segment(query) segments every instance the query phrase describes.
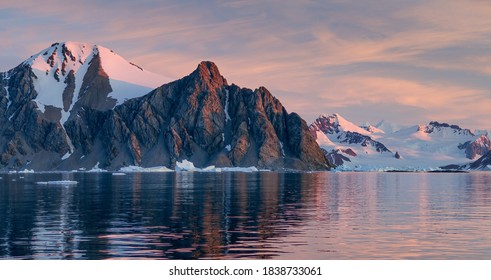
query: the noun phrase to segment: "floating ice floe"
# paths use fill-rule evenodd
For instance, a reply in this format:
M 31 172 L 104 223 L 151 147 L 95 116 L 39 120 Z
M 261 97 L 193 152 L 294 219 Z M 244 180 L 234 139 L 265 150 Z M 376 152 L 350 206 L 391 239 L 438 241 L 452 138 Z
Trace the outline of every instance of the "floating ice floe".
M 195 167 L 193 163 L 187 160 L 183 160 L 182 162 L 176 162 L 175 172 L 176 171 L 210 171 L 217 168 L 214 167 L 216 166 L 211 166 L 203 168 L 199 168 Z
M 439 171 L 442 169 L 440 168 L 413 166 L 400 167 L 394 166 L 377 166 L 361 165 L 351 166 L 341 165 L 331 170 L 337 172 L 389 172 L 393 171 L 416 172 L 424 172 Z
M 199 168 L 195 167 L 193 163 L 189 161 L 185 160 L 181 161 L 183 162 L 176 162 L 176 171 L 179 172 L 186 171 L 207 172 L 255 172 L 260 171 L 255 167 L 223 167 L 219 168 L 212 165 L 212 166 L 205 167 L 203 168 Z
M 111 174 L 114 176 L 125 176 L 126 174 L 127 173 L 115 172 Z
M 268 170 L 259 170 L 255 167 L 253 166 L 251 167 L 232 167 L 216 168 L 220 170 L 217 172 L 251 172 L 266 171 L 270 171 Z
M 38 185 L 75 185 L 79 183 L 77 181 L 65 180 L 61 180 L 59 181 L 40 181 L 35 183 Z
M 117 172 L 124 172 L 128 173 L 137 172 L 174 172 L 172 171 L 181 172 L 256 172 L 260 171 L 255 167 L 223 167 L 219 168 L 214 166 L 210 166 L 201 168 L 195 167 L 194 163 L 187 160 L 184 160 L 180 162 L 176 162 L 175 170 L 170 169 L 164 166 L 151 167 L 129 166 L 120 168 Z M 117 173 L 113 173 L 114 176 Z M 261 170 L 262 171 L 266 170 Z
M 25 170 L 20 170 L 18 171 L 12 170 L 8 172 L 9 174 L 24 173 L 34 173 L 35 171 L 31 169 L 23 169 Z
M 36 172 L 32 169 L 25 169 L 18 172 L 19 173 L 32 173 Z
M 164 166 L 151 167 L 147 168 L 136 166 L 126 166 L 128 167 L 123 167 L 118 171 L 123 172 L 129 172 L 127 173 L 136 172 L 170 172 L 174 171 Z

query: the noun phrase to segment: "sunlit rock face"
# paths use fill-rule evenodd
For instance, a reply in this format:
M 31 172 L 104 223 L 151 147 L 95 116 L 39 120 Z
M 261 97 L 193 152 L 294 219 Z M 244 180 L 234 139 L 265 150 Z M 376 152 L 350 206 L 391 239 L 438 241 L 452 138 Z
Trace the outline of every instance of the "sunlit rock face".
M 323 170 L 328 168 L 325 157 L 310 133 L 304 120 L 294 113 L 289 114 L 279 101 L 266 88 L 252 90 L 229 84 L 220 74 L 216 65 L 211 62 L 202 62 L 193 73 L 177 81 L 159 87 L 144 97 L 130 100 L 114 109 L 103 128 L 103 139 L 108 141 L 106 146 L 107 160 L 104 165 L 114 168 L 128 163 L 138 165 L 153 165 L 162 164 L 173 168 L 176 162 L 185 159 L 192 161 L 197 166 L 217 165 L 222 167 L 233 166 L 254 166 L 271 169 L 303 169 Z

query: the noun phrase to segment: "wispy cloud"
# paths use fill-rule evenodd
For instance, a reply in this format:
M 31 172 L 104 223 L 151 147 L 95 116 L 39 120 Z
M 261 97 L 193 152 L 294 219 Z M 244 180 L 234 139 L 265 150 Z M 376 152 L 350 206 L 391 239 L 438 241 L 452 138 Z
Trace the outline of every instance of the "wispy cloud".
M 491 128 L 491 115 L 487 113 L 491 100 L 490 86 L 491 64 L 491 5 L 487 1 L 427 0 L 391 0 L 265 1 L 85 1 L 44 0 L 42 5 L 35 1 L 7 1 L 0 3 L 0 35 L 4 38 L 0 44 L 1 69 L 6 70 L 54 41 L 73 40 L 92 42 L 112 48 L 126 58 L 152 71 L 177 78 L 191 72 L 201 60 L 214 60 L 229 81 L 248 87 L 266 86 L 281 99 L 289 111 L 297 111 L 309 120 L 319 113 L 338 111 L 359 122 L 390 118 L 404 123 L 421 122 L 431 120 L 452 121 L 463 126 Z

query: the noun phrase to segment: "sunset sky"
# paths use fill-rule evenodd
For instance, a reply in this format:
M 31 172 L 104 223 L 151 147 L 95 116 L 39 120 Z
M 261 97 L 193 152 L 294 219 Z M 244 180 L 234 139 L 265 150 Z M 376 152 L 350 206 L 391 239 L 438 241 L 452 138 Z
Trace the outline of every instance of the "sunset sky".
M 2 0 L 0 6 L 0 71 L 6 71 L 54 42 L 71 40 L 98 44 L 112 49 L 127 59 L 153 72 L 177 79 L 192 72 L 201 60 L 213 60 L 228 81 L 244 87 L 254 88 L 265 86 L 283 103 L 289 112 L 296 111 L 310 123 L 320 113 L 339 113 L 348 119 L 358 123 L 369 121 L 374 124 L 383 119 L 402 124 L 426 123 L 431 120 L 453 123 L 469 128 L 491 128 L 491 2 L 484 0 L 406 0 L 246 1 L 95 1 L 60 1 Z

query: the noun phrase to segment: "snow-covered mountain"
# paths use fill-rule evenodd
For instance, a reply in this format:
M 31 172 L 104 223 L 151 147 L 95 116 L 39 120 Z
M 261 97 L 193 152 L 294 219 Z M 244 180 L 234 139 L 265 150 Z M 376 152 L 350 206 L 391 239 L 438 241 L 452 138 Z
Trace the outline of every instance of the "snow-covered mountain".
M 374 126 L 386 133 L 391 133 L 402 129 L 407 127 L 400 125 L 392 123 L 386 120 L 383 120 L 381 121 Z
M 312 133 L 330 161 L 339 166 L 338 168 L 346 170 L 424 170 L 437 169 L 442 166 L 456 163 L 463 164 L 469 163 L 485 154 L 490 150 L 491 142 L 485 134 L 476 135 L 469 130 L 445 123 L 431 122 L 426 125 L 417 125 L 405 128 L 384 121 L 373 127 L 368 124 L 361 126 L 356 125 L 337 114 L 328 116 L 324 114 L 319 116 L 310 127 Z
M 99 76 L 100 80 L 99 86 L 107 95 L 86 97 L 87 101 L 97 108 L 111 109 L 129 99 L 145 95 L 153 89 L 172 80 L 145 70 L 137 65 L 127 61 L 110 49 L 98 45 L 76 42 L 66 42 L 62 43 L 56 43 L 34 55 L 23 63 L 24 66 L 30 66 L 35 77 L 34 82 L 34 88 L 37 93 L 37 97 L 33 99 L 44 114 L 48 110 L 61 112 L 61 123 L 65 123 L 75 103 L 85 95 L 92 79 Z
M 347 120 L 338 114 L 328 115 L 322 114 L 310 126 L 311 132 L 316 139 L 321 148 L 323 148 L 329 161 L 334 164 L 343 168 L 355 168 L 360 163 L 369 161 L 394 158 L 395 154 L 382 143 L 376 140 L 385 134 L 382 130 L 369 126 L 361 127 Z

